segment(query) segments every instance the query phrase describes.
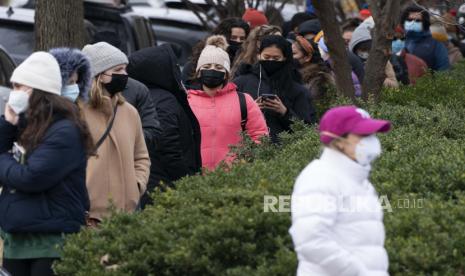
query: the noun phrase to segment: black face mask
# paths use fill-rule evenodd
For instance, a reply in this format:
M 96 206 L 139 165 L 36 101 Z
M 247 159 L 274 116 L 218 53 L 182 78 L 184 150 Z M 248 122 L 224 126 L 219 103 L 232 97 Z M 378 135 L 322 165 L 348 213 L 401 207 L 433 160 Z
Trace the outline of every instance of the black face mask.
M 123 92 L 123 91 L 126 87 L 128 80 L 128 75 L 124 74 L 113 74 L 111 75 L 112 79 L 111 82 L 104 84 L 104 85 L 106 89 L 112 98 L 116 93 Z
M 200 77 L 199 79 L 202 84 L 209 88 L 215 88 L 225 84 L 226 81 L 225 78 L 226 73 L 224 72 L 219 71 L 215 70 L 201 70 L 200 73 Z
M 264 60 L 263 60 L 259 60 L 260 64 L 264 69 L 268 75 L 269 76 L 275 75 L 274 74 L 285 66 L 285 61 Z
M 228 41 L 229 45 L 227 51 L 230 57 L 231 62 L 233 61 L 237 53 L 241 48 L 242 47 L 242 43 L 235 41 L 230 41 L 232 40 Z

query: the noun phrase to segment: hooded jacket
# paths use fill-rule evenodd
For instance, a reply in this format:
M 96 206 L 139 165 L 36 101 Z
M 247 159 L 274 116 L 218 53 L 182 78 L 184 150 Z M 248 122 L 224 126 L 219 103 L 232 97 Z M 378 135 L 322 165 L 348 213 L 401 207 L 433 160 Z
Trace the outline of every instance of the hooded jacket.
M 214 97 L 210 96 L 202 90 L 189 90 L 188 99 L 193 110 L 199 120 L 202 133 L 202 141 L 201 145 L 203 166 L 213 171 L 218 165 L 223 160 L 229 163 L 235 158 L 227 155 L 230 151 L 230 146 L 238 144 L 242 139 L 240 135 L 242 130 L 241 125 L 241 112 L 238 94 L 234 83 L 228 83 L 225 87 L 218 91 Z M 253 141 L 258 142 L 261 137 L 268 135 L 268 130 L 262 114 L 258 106 L 249 95 L 245 95 L 247 110 L 247 115 L 246 132 Z
M 50 54 L 52 54 L 55 58 L 59 64 L 62 78 L 62 86 L 65 87 L 74 72 L 77 72 L 78 76 L 78 84 L 80 92 L 79 97 L 85 102 L 89 99 L 89 92 L 91 88 L 92 82 L 92 77 L 91 72 L 90 63 L 88 59 L 81 51 L 77 49 L 67 48 L 55 48 L 50 50 Z
M 86 172 L 87 158 L 79 129 L 74 123 L 55 114 L 54 121 L 47 130 L 40 144 L 32 151 L 28 152 L 24 163 L 17 161 L 8 151 L 12 149 L 13 143 L 18 137 L 18 127 L 12 125 L 0 116 L 0 181 L 3 185 L 0 197 L 0 225 L 3 231 L 10 233 L 71 233 L 78 232 L 85 223 L 85 214 L 89 209 L 89 199 L 86 187 Z
M 388 276 L 388 256 L 384 247 L 385 233 L 383 221 L 383 212 L 376 191 L 368 179 L 370 166 L 362 166 L 338 151 L 330 148 L 325 148 L 320 158 L 312 162 L 301 172 L 296 181 L 291 199 L 292 225 L 289 231 L 292 237 L 299 262 L 297 276 L 317 275 L 322 276 L 356 275 L 365 276 Z
M 132 78 L 129 77 L 127 85 L 122 94 L 127 101 L 136 108 L 138 112 L 141 119 L 144 136 L 146 143 L 148 147 L 155 144 L 156 140 L 159 136 L 161 132 L 160 124 L 157 111 L 153 102 L 150 96 L 150 93 L 147 87 L 142 83 Z
M 255 100 L 263 94 L 271 94 L 280 95 L 282 101 L 288 110 L 288 111 L 283 117 L 270 110 L 263 110 L 267 124 L 270 130 L 270 135 L 274 143 L 275 142 L 279 142 L 278 134 L 284 131 L 290 131 L 293 117 L 295 119 L 302 120 L 307 123 L 312 123 L 316 121 L 314 107 L 308 104 L 311 100 L 308 96 L 309 92 L 304 86 L 293 80 L 292 89 L 285 91 L 281 91 L 273 90 L 270 84 L 271 82 L 265 71 L 261 67 L 259 63 L 252 65 L 245 64 L 238 69 L 238 77 L 234 79 L 234 82 L 237 86 L 237 90 L 249 94 Z
M 374 20 L 371 16 L 370 18 L 366 19 L 363 23 L 354 30 L 351 40 L 349 44 L 349 50 L 355 54 L 355 50 L 358 45 L 363 42 L 372 40 L 372 36 L 371 33 L 375 26 Z M 386 87 L 396 88 L 400 86 L 396 78 L 394 70 L 392 64 L 388 61 L 385 68 L 385 74 L 386 78 L 383 84 Z
M 425 61 L 429 68 L 435 71 L 447 70 L 450 68 L 448 52 L 447 48 L 441 43 L 435 40 L 432 36 L 430 30 L 418 33 L 414 32 L 407 32 L 406 34 L 405 47 L 408 53 L 412 54 L 420 58 Z
M 143 49 L 132 54 L 129 58 L 128 72 L 130 76 L 143 83 L 149 88 L 151 97 L 155 105 L 159 117 L 161 128 L 161 133 L 156 142 L 156 146 L 150 145 L 150 154 L 152 162 L 151 174 L 149 184 L 149 190 L 154 188 L 161 181 L 170 183 L 188 175 L 193 175 L 201 171 L 201 160 L 200 147 L 201 137 L 199 124 L 187 101 L 187 95 L 181 84 L 181 74 L 174 54 L 170 45 L 161 45 L 161 46 Z

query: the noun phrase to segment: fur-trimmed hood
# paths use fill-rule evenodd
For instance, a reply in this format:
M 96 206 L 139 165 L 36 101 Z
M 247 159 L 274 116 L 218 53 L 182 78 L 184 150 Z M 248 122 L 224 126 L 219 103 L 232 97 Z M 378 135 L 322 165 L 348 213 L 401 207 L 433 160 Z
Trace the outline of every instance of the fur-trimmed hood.
M 87 101 L 89 97 L 89 93 L 91 88 L 92 82 L 91 67 L 90 63 L 88 59 L 81 51 L 77 49 L 67 48 L 55 48 L 50 50 L 50 54 L 54 56 L 58 62 L 60 67 L 63 85 L 64 88 L 67 85 L 68 81 L 72 74 L 75 70 L 78 74 L 78 84 L 80 91 L 80 95 L 79 95 L 82 100 Z

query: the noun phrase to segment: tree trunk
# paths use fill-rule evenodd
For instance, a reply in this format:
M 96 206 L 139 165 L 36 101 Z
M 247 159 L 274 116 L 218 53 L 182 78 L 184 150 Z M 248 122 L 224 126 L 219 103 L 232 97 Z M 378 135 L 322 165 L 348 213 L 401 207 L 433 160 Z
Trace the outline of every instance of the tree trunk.
M 372 46 L 365 70 L 365 76 L 362 87 L 362 97 L 365 101 L 372 95 L 376 101 L 379 101 L 384 81 L 386 77 L 385 72 L 386 65 L 391 56 L 391 42 L 394 37 L 395 28 L 397 23 L 400 12 L 400 2 L 397 0 L 384 0 L 380 1 L 376 0 L 370 0 L 370 6 L 375 24 L 374 32 L 372 35 Z
M 344 95 L 352 99 L 355 99 L 355 92 L 351 75 L 351 67 L 348 61 L 348 56 L 339 26 L 339 23 L 336 18 L 336 14 L 333 1 L 327 0 L 311 0 L 315 9 L 325 35 L 324 36 L 326 45 L 328 46 L 330 56 L 333 62 L 333 68 L 335 75 L 337 89 L 340 95 Z
M 51 48 L 58 47 L 75 47 L 80 49 L 84 46 L 85 42 L 84 11 L 83 0 L 37 0 L 36 3 L 35 24 L 36 44 L 35 46 L 36 50 L 43 50 L 47 51 Z

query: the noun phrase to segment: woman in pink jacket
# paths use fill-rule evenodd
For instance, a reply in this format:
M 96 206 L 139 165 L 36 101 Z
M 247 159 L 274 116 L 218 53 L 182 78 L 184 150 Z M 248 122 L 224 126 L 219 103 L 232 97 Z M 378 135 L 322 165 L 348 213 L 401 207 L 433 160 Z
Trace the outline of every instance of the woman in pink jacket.
M 202 85 L 201 90 L 188 90 L 188 101 L 200 124 L 201 130 L 201 144 L 202 166 L 210 170 L 214 170 L 223 160 L 230 164 L 234 158 L 229 154 L 231 145 L 235 145 L 241 142 L 241 131 L 245 131 L 255 142 L 258 142 L 262 136 L 268 135 L 268 129 L 261 111 L 258 106 L 248 94 L 238 93 L 235 84 L 228 81 L 230 76 L 230 63 L 229 56 L 226 51 L 228 45 L 224 36 L 212 36 L 207 40 L 207 44 L 202 52 L 197 64 L 196 71 L 196 75 Z

